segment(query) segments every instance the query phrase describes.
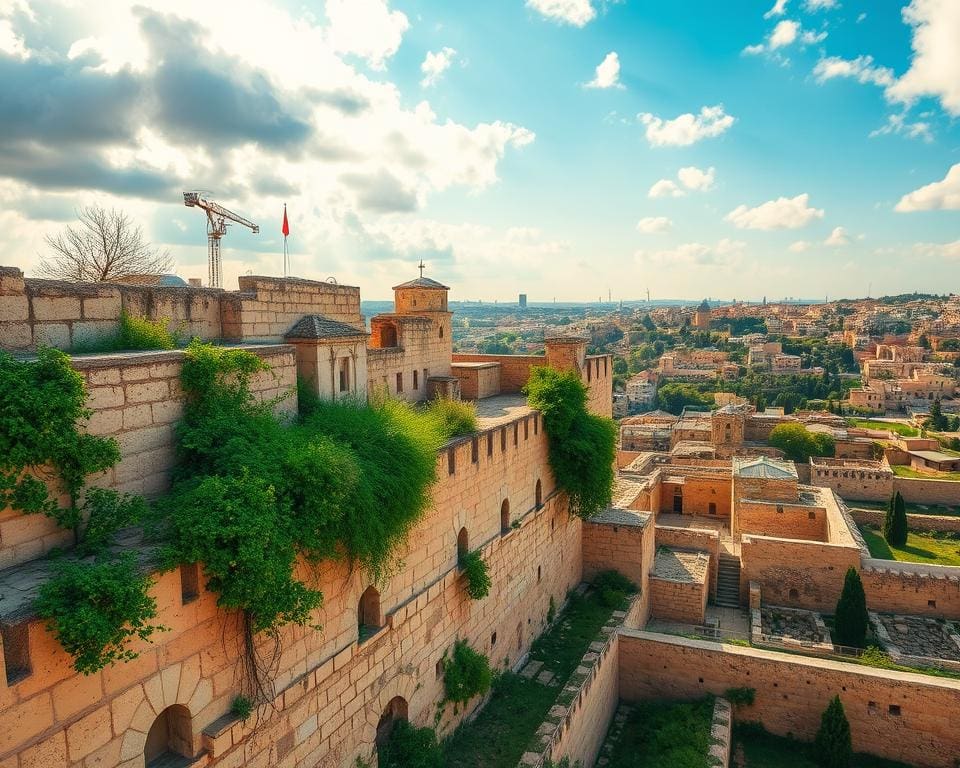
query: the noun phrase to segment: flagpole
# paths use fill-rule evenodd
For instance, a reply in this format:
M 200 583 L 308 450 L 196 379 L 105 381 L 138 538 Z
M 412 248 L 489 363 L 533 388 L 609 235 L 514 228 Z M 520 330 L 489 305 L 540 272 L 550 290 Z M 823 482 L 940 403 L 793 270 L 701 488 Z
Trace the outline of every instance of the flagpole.
M 284 204 L 283 233 L 283 263 L 284 277 L 289 277 L 289 264 L 288 239 L 288 229 L 286 204 Z

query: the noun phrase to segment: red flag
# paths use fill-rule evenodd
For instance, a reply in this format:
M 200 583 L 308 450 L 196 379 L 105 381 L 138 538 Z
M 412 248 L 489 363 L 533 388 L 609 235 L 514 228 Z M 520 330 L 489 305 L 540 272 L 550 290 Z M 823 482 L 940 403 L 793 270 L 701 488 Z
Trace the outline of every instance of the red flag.
M 284 210 L 282 228 L 282 233 L 285 237 L 290 234 L 290 230 L 288 221 L 287 216 L 286 205 L 284 205 Z

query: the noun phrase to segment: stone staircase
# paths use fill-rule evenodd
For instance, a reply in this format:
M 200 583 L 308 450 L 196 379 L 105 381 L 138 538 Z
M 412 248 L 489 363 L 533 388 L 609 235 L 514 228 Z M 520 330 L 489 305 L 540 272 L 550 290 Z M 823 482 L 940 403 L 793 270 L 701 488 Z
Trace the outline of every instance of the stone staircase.
M 740 606 L 740 561 L 737 557 L 721 554 L 718 561 L 717 591 L 715 600 L 716 606 L 736 608 Z

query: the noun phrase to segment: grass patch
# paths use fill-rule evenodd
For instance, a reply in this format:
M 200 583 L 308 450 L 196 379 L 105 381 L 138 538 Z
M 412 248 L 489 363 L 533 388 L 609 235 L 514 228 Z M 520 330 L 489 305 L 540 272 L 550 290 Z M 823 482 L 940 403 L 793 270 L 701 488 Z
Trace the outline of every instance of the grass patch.
M 891 468 L 895 475 L 907 478 L 932 479 L 937 480 L 960 481 L 960 472 L 944 472 L 931 470 L 922 472 L 905 465 L 892 465 Z
M 748 727 L 735 727 L 734 733 L 733 754 L 738 757 L 742 752 L 743 761 L 739 763 L 734 760 L 734 764 L 739 764 L 743 768 L 820 768 L 820 763 L 816 760 L 813 745 L 790 738 L 776 736 L 748 723 Z M 853 756 L 850 768 L 910 768 L 906 764 L 860 753 Z
M 636 706 L 627 718 L 620 736 L 615 742 L 609 759 L 608 768 L 710 768 L 708 753 L 712 742 L 711 731 L 714 702 L 712 696 L 694 702 L 648 702 Z
M 556 686 L 549 686 L 507 671 L 499 677 L 490 700 L 474 721 L 459 727 L 443 745 L 444 759 L 445 768 L 515 768 L 562 689 Z M 568 605 L 558 622 L 533 643 L 529 659 L 543 662 L 542 670 L 549 670 L 561 684 L 573 673 L 590 643 L 595 640 L 617 606 L 605 606 L 597 593 L 592 592 L 584 596 L 571 593 Z
M 907 437 L 914 437 L 919 435 L 919 430 L 906 424 L 895 422 L 890 422 L 865 419 L 855 419 L 847 419 L 849 426 L 875 430 L 887 430 L 896 434 Z
M 894 547 L 889 545 L 876 527 L 864 525 L 860 529 L 866 542 L 872 557 L 882 559 L 956 566 L 960 564 L 960 539 L 951 536 L 909 531 L 906 544 L 902 547 Z

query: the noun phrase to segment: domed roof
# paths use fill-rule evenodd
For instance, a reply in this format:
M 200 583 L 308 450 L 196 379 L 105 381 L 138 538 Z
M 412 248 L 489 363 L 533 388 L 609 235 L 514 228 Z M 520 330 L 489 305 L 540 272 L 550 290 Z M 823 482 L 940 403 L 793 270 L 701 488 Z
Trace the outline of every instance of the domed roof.
M 711 308 L 709 304 L 705 298 L 699 306 L 698 305 L 697 311 L 706 312 L 710 312 Z

